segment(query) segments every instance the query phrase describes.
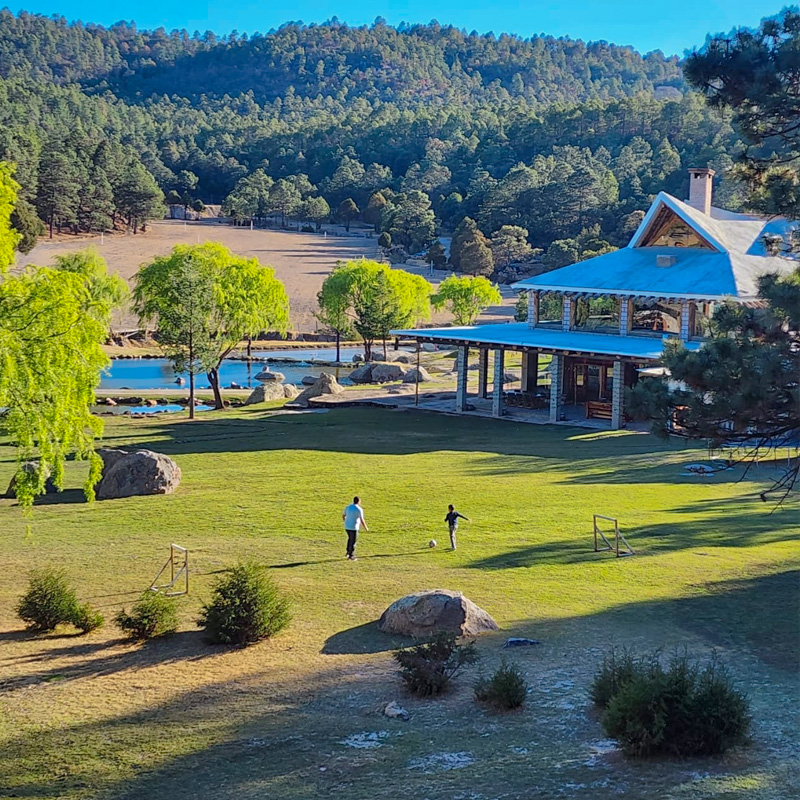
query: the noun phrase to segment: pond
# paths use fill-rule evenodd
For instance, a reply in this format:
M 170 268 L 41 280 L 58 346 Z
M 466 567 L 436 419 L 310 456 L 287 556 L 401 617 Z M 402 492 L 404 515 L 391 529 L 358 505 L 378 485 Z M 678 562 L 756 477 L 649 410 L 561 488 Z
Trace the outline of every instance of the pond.
M 245 388 L 251 388 L 259 384 L 254 377 L 266 367 L 285 376 L 285 382 L 300 385 L 302 378 L 307 375 L 319 376 L 322 371 L 333 372 L 340 381 L 346 380 L 352 367 L 334 367 L 329 364 L 309 363 L 312 359 L 316 361 L 329 361 L 335 358 L 335 348 L 315 350 L 288 351 L 272 351 L 251 362 L 226 358 L 220 369 L 220 385 L 228 388 L 233 382 Z M 166 390 L 180 388 L 176 382 L 178 377 L 169 361 L 163 358 L 137 358 L 133 359 L 112 359 L 109 371 L 101 377 L 100 390 L 150 390 L 161 389 Z M 342 348 L 341 357 L 344 362 L 350 362 L 354 354 L 364 352 L 356 348 Z M 211 388 L 205 374 L 196 376 L 196 386 L 200 389 Z M 297 361 L 282 363 L 265 363 L 266 359 L 293 358 Z

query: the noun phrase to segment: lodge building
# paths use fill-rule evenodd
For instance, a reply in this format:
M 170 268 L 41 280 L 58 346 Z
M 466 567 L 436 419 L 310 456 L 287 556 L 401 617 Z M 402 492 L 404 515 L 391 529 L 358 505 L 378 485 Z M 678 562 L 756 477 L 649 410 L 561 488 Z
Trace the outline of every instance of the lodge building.
M 712 206 L 713 169 L 691 169 L 689 198 L 686 203 L 664 192 L 658 194 L 627 247 L 521 281 L 512 287 L 528 293 L 528 322 L 393 331 L 402 338 L 456 347 L 457 388 L 454 411 L 465 414 L 490 397 L 492 416 L 514 415 L 520 408 L 553 422 L 602 424 L 617 429 L 625 426 L 624 389 L 658 366 L 667 339 L 679 339 L 688 350 L 699 350 L 709 333 L 709 321 L 717 305 L 727 301 L 755 307 L 762 303 L 757 296 L 759 276 L 768 273 L 789 274 L 798 263 L 785 255 L 792 226 L 787 221 L 731 212 Z M 507 351 L 522 352 L 521 389 L 504 391 L 504 356 Z M 468 392 L 468 363 L 470 351 L 478 351 L 478 390 L 473 402 Z M 489 391 L 489 352 L 493 353 L 491 395 Z M 540 370 L 540 356 L 551 356 L 546 370 Z

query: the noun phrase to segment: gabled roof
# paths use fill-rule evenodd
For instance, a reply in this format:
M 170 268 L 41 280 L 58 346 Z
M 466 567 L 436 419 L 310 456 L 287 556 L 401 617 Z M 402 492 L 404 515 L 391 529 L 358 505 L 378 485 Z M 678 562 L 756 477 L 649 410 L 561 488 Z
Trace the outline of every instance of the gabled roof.
M 766 233 L 786 238 L 793 225 L 784 219 L 769 220 L 751 215 L 735 213 L 713 207 L 708 215 L 661 191 L 626 248 L 518 282 L 512 288 L 549 291 L 667 297 L 703 300 L 733 299 L 744 302 L 756 300 L 758 276 L 772 272 L 788 274 L 800 264 L 796 258 L 786 258 L 768 255 L 762 238 Z M 668 209 L 708 244 L 710 248 L 659 247 L 641 245 L 656 217 L 664 209 Z M 658 266 L 658 255 L 671 257 L 663 260 L 670 266 Z

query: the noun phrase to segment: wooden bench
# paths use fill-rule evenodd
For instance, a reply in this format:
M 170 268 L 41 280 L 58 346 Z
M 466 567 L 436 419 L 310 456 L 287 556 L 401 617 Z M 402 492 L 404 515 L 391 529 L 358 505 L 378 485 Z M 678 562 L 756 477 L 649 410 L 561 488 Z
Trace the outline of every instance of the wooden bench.
M 590 401 L 586 403 L 586 417 L 611 421 L 613 412 L 612 404 L 598 401 Z

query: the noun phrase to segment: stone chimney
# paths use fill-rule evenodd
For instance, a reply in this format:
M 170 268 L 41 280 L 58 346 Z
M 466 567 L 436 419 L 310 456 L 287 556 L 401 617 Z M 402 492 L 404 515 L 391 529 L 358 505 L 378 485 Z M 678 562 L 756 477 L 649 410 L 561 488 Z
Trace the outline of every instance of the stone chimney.
M 712 200 L 712 193 L 714 170 L 709 168 L 689 168 L 690 180 L 688 204 L 706 215 L 710 215 Z

